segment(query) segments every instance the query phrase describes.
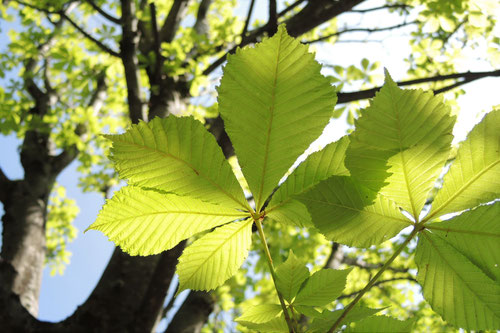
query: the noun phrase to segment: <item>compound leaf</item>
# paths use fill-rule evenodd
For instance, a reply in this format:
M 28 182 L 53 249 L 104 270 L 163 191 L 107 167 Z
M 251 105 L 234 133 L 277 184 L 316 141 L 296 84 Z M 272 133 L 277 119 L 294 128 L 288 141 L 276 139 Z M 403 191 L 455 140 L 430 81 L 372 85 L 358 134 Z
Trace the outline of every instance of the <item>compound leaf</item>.
M 428 231 L 422 231 L 420 235 L 415 257 L 418 270 L 417 280 L 422 286 L 424 297 L 430 304 L 434 311 L 441 315 L 443 319 L 455 326 L 470 330 L 495 330 L 500 328 L 500 285 L 486 275 L 475 265 L 444 239 Z
M 442 97 L 420 90 L 401 90 L 387 73 L 385 84 L 362 115 L 356 122 L 356 129 L 350 137 L 351 142 L 346 154 L 346 165 L 352 176 L 364 185 L 394 201 L 417 219 L 433 185 L 449 155 L 454 117 L 449 116 L 449 107 L 442 102 Z
M 500 110 L 496 110 L 487 114 L 484 118 L 469 134 L 467 139 L 461 143 L 457 152 L 457 156 L 444 178 L 443 186 L 438 192 L 433 202 L 429 218 L 467 209 L 500 197 Z
M 252 220 L 248 220 L 230 223 L 223 226 L 219 227 L 212 232 L 202 237 L 186 248 L 180 257 L 177 267 L 177 271 L 179 278 L 179 291 L 190 288 L 196 290 L 211 290 L 221 285 L 228 279 L 234 275 L 241 265 L 247 256 L 251 244 Z
M 314 59 L 314 55 L 308 52 L 308 47 L 288 35 L 282 24 L 275 35 L 252 48 L 248 47 L 237 50 L 235 55 L 228 56 L 228 62 L 224 69 L 224 74 L 218 91 L 219 111 L 224 121 L 227 132 L 235 149 L 243 173 L 254 196 L 258 211 L 285 173 L 305 150 L 320 134 L 330 119 L 336 99 L 335 89 L 329 83 L 328 79 L 320 74 L 321 67 Z
M 149 190 L 133 186 L 126 186 L 116 192 L 112 198 L 107 201 L 94 223 L 88 228 L 103 232 L 112 241 L 126 252 L 132 255 L 153 255 L 172 248 L 181 241 L 190 237 L 199 232 L 210 229 L 236 219 L 239 219 L 249 215 L 234 209 L 212 204 L 190 197 L 182 197 L 172 194 Z
M 105 136 L 113 142 L 111 159 L 115 162 L 115 167 L 122 178 L 127 178 L 131 185 L 158 189 L 164 191 L 196 198 L 218 204 L 243 209 L 248 207 L 242 190 L 220 148 L 211 134 L 207 132 L 200 122 L 190 117 L 179 118 L 171 116 L 166 118 L 156 118 L 148 123 L 142 122 L 133 126 L 123 134 Z
M 339 176 L 334 176 L 318 184 L 314 188 L 298 197 L 307 207 L 312 218 L 314 225 L 328 238 L 340 243 L 358 247 L 368 247 L 374 244 L 378 244 L 389 239 L 411 223 L 400 211 L 398 207 L 390 200 L 355 182 L 351 177 Z

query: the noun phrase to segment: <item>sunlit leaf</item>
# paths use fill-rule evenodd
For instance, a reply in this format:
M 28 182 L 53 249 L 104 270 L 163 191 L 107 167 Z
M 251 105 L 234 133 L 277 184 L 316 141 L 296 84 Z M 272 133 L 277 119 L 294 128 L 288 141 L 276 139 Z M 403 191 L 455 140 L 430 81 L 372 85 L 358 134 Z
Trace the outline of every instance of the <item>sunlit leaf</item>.
M 355 323 L 344 332 L 370 332 L 377 333 L 375 332 L 383 333 L 387 332 L 388 333 L 392 332 L 396 333 L 411 332 L 415 321 L 414 319 L 403 321 L 393 318 L 386 316 L 373 316 Z
M 303 153 L 313 140 L 319 136 L 330 119 L 336 100 L 335 90 L 329 83 L 328 79 L 320 74 L 321 67 L 314 59 L 314 55 L 308 52 L 308 47 L 288 35 L 283 24 L 275 35 L 252 48 L 248 47 L 237 50 L 235 55 L 229 56 L 218 91 L 219 111 L 223 119 L 243 172 L 256 201 L 257 210 L 259 210 L 285 173 L 292 165 L 299 155 Z
M 500 283 L 500 203 L 496 203 L 491 205 L 480 206 L 473 210 L 465 212 L 458 216 L 444 222 L 427 224 L 427 228 L 431 230 L 433 234 L 438 236 L 444 240 L 478 267 L 490 278 Z
M 324 310 L 322 314 L 322 318 L 315 318 L 309 328 L 311 332 L 318 333 L 322 333 L 327 332 L 343 313 L 344 309 L 333 311 Z M 349 324 L 350 322 L 354 322 L 365 318 L 373 315 L 384 309 L 373 309 L 359 306 L 355 306 L 346 316 L 342 321 L 341 325 Z
M 349 138 L 346 136 L 335 142 L 329 144 L 323 149 L 308 156 L 306 160 L 300 164 L 279 188 L 273 196 L 267 209 L 267 215 L 277 221 L 285 224 L 299 226 L 311 226 L 311 222 L 309 214 L 303 204 L 291 198 L 292 196 L 303 192 L 310 188 L 319 182 L 333 175 L 348 175 L 349 173 L 344 164 L 345 152 L 349 143 Z
M 314 273 L 305 283 L 302 289 L 298 293 L 293 304 L 316 306 L 322 306 L 333 302 L 341 293 L 344 289 L 347 276 L 350 273 L 351 269 L 343 270 L 323 269 Z
M 286 322 L 283 313 L 281 316 L 264 323 L 255 323 L 248 321 L 238 321 L 238 323 L 246 327 L 254 332 L 279 332 L 288 333 L 289 329 Z
M 389 239 L 411 223 L 400 211 L 392 201 L 355 182 L 351 177 L 339 176 L 333 176 L 317 185 L 311 190 L 298 197 L 308 208 L 314 224 L 327 238 L 343 244 L 360 247 L 367 247 L 374 244 L 378 244 Z
M 212 204 L 189 197 L 183 197 L 172 194 L 163 193 L 132 186 L 128 186 L 115 193 L 112 199 L 108 200 L 99 214 L 95 222 L 88 228 L 103 232 L 112 241 L 126 252 L 132 255 L 149 255 L 156 254 L 174 247 L 181 241 L 200 232 L 249 215 L 234 209 Z
M 115 167 L 122 178 L 128 179 L 129 184 L 159 189 L 165 191 L 188 196 L 231 207 L 246 208 L 247 204 L 242 190 L 220 148 L 211 134 L 207 132 L 200 122 L 189 117 L 179 118 L 172 116 L 162 119 L 157 117 L 148 123 L 142 122 L 133 126 L 123 134 L 105 136 L 113 142 L 112 153 L 111 157 L 115 163 Z
M 486 115 L 482 121 L 470 132 L 467 139 L 462 142 L 457 152 L 457 156 L 444 178 L 443 186 L 436 195 L 429 217 L 438 216 L 467 209 L 500 197 L 500 110 L 495 110 Z
M 282 294 L 283 298 L 289 302 L 296 296 L 299 289 L 302 283 L 308 278 L 310 274 L 308 269 L 303 262 L 298 259 L 294 254 L 292 250 L 290 250 L 287 260 L 276 268 L 276 275 L 277 277 L 276 286 L 278 290 Z
M 221 285 L 228 279 L 234 275 L 241 265 L 247 256 L 251 244 L 252 220 L 249 219 L 244 221 L 229 223 L 202 237 L 186 248 L 180 257 L 177 267 L 177 271 L 179 278 L 179 292 L 185 289 L 206 290 L 211 290 Z
M 455 326 L 470 330 L 500 329 L 500 285 L 486 275 L 475 265 L 444 239 L 425 230 L 420 235 L 415 257 L 418 268 L 417 280 L 422 285 L 424 297 L 430 304 L 433 310 L 442 316 L 444 320 Z
M 370 106 L 362 112 L 362 116 L 356 121 L 356 129 L 350 137 L 351 143 L 347 150 L 346 165 L 352 176 L 364 185 L 394 201 L 403 208 L 417 218 L 449 154 L 454 118 L 449 115 L 449 107 L 442 102 L 442 97 L 420 90 L 403 90 L 397 87 L 387 73 L 385 85 L 372 101 Z
M 262 304 L 260 305 L 252 306 L 248 308 L 244 311 L 243 315 L 234 320 L 237 322 L 249 322 L 258 324 L 268 322 L 275 318 L 279 316 L 282 311 L 281 305 L 277 304 Z

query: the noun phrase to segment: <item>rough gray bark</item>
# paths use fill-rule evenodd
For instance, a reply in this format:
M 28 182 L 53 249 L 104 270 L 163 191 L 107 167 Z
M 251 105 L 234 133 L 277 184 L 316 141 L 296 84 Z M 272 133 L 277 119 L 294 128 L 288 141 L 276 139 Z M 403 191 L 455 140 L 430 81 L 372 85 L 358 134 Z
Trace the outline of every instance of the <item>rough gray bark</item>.
M 210 314 L 213 310 L 215 303 L 214 297 L 209 293 L 201 291 L 191 291 L 190 293 L 178 311 L 166 330 L 165 333 L 196 333 L 200 332 L 202 328 L 207 321 Z

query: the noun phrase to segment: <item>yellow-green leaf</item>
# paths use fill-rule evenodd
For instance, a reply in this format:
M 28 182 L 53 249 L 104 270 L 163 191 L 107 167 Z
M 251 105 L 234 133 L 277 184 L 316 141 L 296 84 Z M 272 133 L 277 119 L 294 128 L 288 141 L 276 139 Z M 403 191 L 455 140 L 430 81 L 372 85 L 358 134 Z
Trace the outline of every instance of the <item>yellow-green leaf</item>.
M 457 156 L 444 178 L 443 186 L 438 192 L 432 205 L 428 218 L 436 217 L 442 215 L 467 209 L 500 197 L 500 110 L 496 110 L 487 114 L 484 118 L 469 134 L 467 139 L 462 142 L 457 152 Z
M 450 116 L 449 107 L 444 104 L 441 96 L 433 96 L 432 92 L 425 92 L 421 90 L 401 90 L 387 73 L 385 86 L 378 92 L 368 108 L 362 112 L 362 116 L 356 122 L 356 129 L 350 137 L 351 142 L 346 154 L 346 165 L 352 176 L 364 185 L 394 201 L 417 219 L 436 180 L 449 155 L 454 117 Z
M 242 264 L 248 253 L 251 243 L 251 233 L 253 220 L 249 219 L 248 220 L 230 223 L 223 226 L 219 227 L 212 232 L 202 237 L 186 248 L 180 257 L 177 267 L 177 271 L 179 278 L 179 292 L 185 289 L 204 290 L 211 290 L 221 285 L 228 279 L 233 276 Z
M 182 195 L 189 196 L 214 203 L 237 208 L 247 208 L 248 206 L 242 190 L 220 148 L 211 134 L 207 132 L 200 122 L 190 117 L 179 118 L 172 116 L 162 119 L 157 117 L 148 123 L 142 122 L 133 126 L 123 134 L 105 136 L 113 142 L 111 159 L 115 162 L 115 166 L 121 177 L 128 179 L 129 184 L 157 189 Z
M 305 150 L 320 134 L 330 119 L 336 100 L 335 89 L 329 83 L 328 79 L 320 74 L 321 67 L 314 59 L 314 55 L 308 52 L 308 47 L 288 35 L 283 24 L 274 36 L 253 47 L 248 47 L 237 50 L 235 55 L 229 56 L 218 92 L 219 109 L 243 172 L 255 199 L 258 211 L 285 173 Z
M 132 186 L 127 186 L 116 192 L 112 198 L 107 201 L 94 223 L 88 228 L 103 232 L 112 241 L 126 252 L 132 255 L 149 255 L 156 254 L 174 247 L 181 241 L 190 237 L 199 232 L 210 229 L 236 219 L 242 218 L 249 215 L 234 209 L 212 204 L 189 197 L 183 197 L 172 194 L 164 193 Z

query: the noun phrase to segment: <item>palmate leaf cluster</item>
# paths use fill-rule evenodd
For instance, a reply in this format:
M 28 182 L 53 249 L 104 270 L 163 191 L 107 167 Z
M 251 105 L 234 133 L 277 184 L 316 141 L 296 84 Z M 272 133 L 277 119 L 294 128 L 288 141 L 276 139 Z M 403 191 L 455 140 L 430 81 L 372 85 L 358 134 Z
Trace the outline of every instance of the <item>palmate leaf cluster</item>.
M 500 109 L 489 112 L 461 145 L 427 214 L 429 196 L 450 155 L 454 118 L 441 98 L 420 90 L 400 90 L 387 73 L 386 83 L 357 121 L 355 132 L 308 156 L 280 185 L 280 180 L 313 140 L 317 138 L 329 120 L 336 100 L 335 90 L 320 73 L 320 66 L 302 44 L 287 35 L 282 25 L 276 35 L 251 48 L 240 49 L 229 57 L 219 89 L 219 109 L 254 201 L 249 202 L 215 140 L 198 121 L 191 118 L 168 117 L 134 125 L 124 134 L 107 136 L 113 144 L 111 157 L 119 174 L 129 183 L 109 200 L 90 229 L 100 230 L 125 251 L 134 255 L 148 255 L 160 253 L 201 232 L 206 232 L 185 249 L 178 263 L 179 289 L 209 290 L 220 286 L 238 270 L 251 248 L 252 225 L 256 225 L 264 245 L 263 225 L 269 218 L 287 226 L 315 228 L 331 240 L 351 246 L 367 247 L 385 242 L 410 225 L 413 229 L 403 247 L 413 238 L 418 237 L 415 259 L 425 299 L 449 324 L 471 330 L 500 329 L 500 228 L 500 204 L 493 202 L 500 196 Z M 367 309 L 354 304 L 347 310 L 331 311 L 332 302 L 342 293 L 349 271 L 326 269 L 311 274 L 303 262 L 290 252 L 288 260 L 275 269 L 270 265 L 281 304 L 261 304 L 246 311 L 237 322 L 256 331 L 328 331 L 339 319 L 344 324 L 359 321 L 348 328 L 352 331 L 409 331 L 413 323 L 372 315 L 383 309 Z M 464 212 L 444 222 L 442 215 Z M 299 321 L 300 314 L 310 318 L 305 324 Z

